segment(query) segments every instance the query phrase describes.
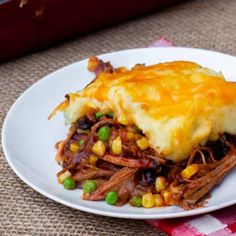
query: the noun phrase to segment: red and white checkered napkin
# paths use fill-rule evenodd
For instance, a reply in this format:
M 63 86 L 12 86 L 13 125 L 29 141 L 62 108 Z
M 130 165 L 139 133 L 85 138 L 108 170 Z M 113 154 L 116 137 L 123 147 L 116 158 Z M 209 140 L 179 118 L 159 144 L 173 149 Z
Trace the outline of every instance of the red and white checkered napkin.
M 236 235 L 236 205 L 227 208 L 206 214 L 190 217 L 173 219 L 165 220 L 148 220 L 147 222 L 153 226 L 165 232 L 171 236 L 206 236 L 204 235 L 211 236 L 229 236 Z M 174 46 L 172 42 L 168 40 L 163 37 L 155 41 L 147 47 L 160 47 L 167 46 L 165 47 Z
M 163 37 L 161 37 L 158 39 L 154 41 L 149 45 L 146 47 L 170 47 L 174 46 L 172 42 L 162 36 Z
M 211 236 L 229 236 L 236 235 L 236 205 L 231 206 L 221 210 L 215 211 L 208 214 L 205 214 L 193 217 L 189 217 L 173 219 L 165 220 L 148 220 L 147 222 L 156 228 L 157 228 L 171 236 L 206 236 L 204 235 Z

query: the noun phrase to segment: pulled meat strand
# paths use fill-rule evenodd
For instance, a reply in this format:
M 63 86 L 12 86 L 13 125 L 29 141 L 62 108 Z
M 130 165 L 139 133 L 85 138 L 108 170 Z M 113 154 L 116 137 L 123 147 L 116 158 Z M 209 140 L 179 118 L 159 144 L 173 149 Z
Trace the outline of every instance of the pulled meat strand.
M 196 158 L 196 154 L 200 154 L 201 159 L 203 164 L 207 164 L 206 158 L 203 152 L 203 151 L 207 151 L 207 154 L 208 152 L 210 159 L 211 157 L 212 162 L 216 162 L 215 158 L 214 158 L 212 153 L 210 149 L 206 147 L 200 147 L 194 150 L 193 151 L 190 156 L 188 160 L 188 164 L 186 165 L 188 165 L 192 164 L 195 158 Z
M 98 168 L 104 169 L 108 169 L 112 170 L 116 172 L 120 170 L 122 167 L 111 163 L 103 160 L 102 159 L 98 159 L 96 165 Z
M 90 133 L 91 134 L 88 134 L 84 142 L 84 146 L 82 150 L 77 153 L 76 153 L 71 161 L 71 163 L 75 164 L 79 164 L 81 162 L 82 158 L 88 159 L 89 155 L 93 145 L 95 142 L 95 140 L 94 135 Z
M 225 175 L 232 169 L 236 166 L 236 150 L 235 148 L 231 150 L 230 150 L 226 157 L 225 157 L 220 161 L 218 161 L 219 165 L 213 170 L 212 170 L 204 176 L 195 180 L 191 182 L 186 185 L 187 190 L 184 192 L 183 197 L 183 205 L 185 209 L 190 209 L 194 207 L 196 202 L 205 196 L 211 189 L 214 185 L 218 184 Z
M 68 143 L 75 133 L 76 131 L 76 126 L 74 125 L 73 124 L 70 128 L 69 132 L 66 139 L 65 140 L 60 142 L 56 144 L 56 148 L 58 148 L 58 149 L 55 159 L 60 165 L 62 164 L 65 158 L 63 156 L 65 151 L 65 147 L 67 143 Z
M 106 154 L 105 156 L 101 157 L 100 158 L 104 160 L 112 163 L 117 165 L 134 168 L 157 168 L 157 164 L 158 165 L 156 161 L 152 159 L 136 159 L 128 157 L 113 156 L 113 155 Z
M 79 182 L 86 181 L 84 180 L 90 179 L 103 178 L 107 178 L 112 176 L 116 173 L 115 172 L 111 170 L 106 170 L 100 169 L 96 168 L 98 169 L 93 169 L 87 170 L 84 172 L 80 171 L 82 170 L 75 171 L 77 172 L 73 175 L 73 179 Z
M 61 141 L 56 144 L 56 148 L 58 149 L 57 153 L 55 157 L 55 159 L 61 166 L 64 160 L 63 155 L 64 151 L 65 141 Z
M 86 154 L 88 155 L 91 150 L 94 143 L 95 143 L 94 134 L 89 134 L 85 140 L 84 143 L 84 154 Z M 85 156 L 87 155 L 83 155 Z
M 138 148 L 134 143 L 130 142 L 124 142 L 123 146 L 122 147 L 123 152 L 128 155 L 137 157 L 138 156 L 138 152 L 139 152 Z
M 125 204 L 129 199 L 136 186 L 134 178 L 135 178 L 135 172 L 130 178 L 123 182 L 118 191 L 119 198 L 117 204 L 117 206 L 121 206 Z
M 150 158 L 154 160 L 160 164 L 166 164 L 166 160 L 161 157 L 160 157 L 156 155 L 152 155 L 143 153 L 143 157 L 146 158 L 144 157 L 149 158 Z
M 105 198 L 105 194 L 110 190 L 118 187 L 125 181 L 128 179 L 138 171 L 138 168 L 136 168 L 124 167 L 113 175 L 106 183 L 102 185 L 94 192 L 90 195 L 85 195 L 84 194 L 83 199 L 95 201 L 97 200 L 101 200 Z
M 68 170 L 70 170 L 74 168 L 76 166 L 72 164 L 73 165 L 68 165 L 68 166 L 64 168 L 60 171 L 57 173 L 57 177 L 58 177 L 62 174 Z

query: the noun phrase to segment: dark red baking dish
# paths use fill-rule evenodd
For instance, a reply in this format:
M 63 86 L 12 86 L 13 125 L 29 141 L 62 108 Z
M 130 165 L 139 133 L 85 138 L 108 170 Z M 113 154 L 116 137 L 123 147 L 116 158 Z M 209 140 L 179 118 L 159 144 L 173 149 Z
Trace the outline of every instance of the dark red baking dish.
M 181 0 L 121 0 L 117 1 L 99 0 L 0 0 L 0 61 L 4 61 L 37 49 L 54 44 L 60 41 L 79 35 L 113 24 L 144 14 L 155 11 L 161 8 L 169 6 L 176 3 L 181 2 Z

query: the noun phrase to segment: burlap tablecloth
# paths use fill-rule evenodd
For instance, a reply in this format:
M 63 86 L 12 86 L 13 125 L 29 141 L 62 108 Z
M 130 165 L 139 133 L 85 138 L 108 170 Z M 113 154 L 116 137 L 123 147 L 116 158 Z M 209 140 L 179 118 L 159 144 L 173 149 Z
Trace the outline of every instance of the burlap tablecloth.
M 193 0 L 163 11 L 94 33 L 46 50 L 0 65 L 0 120 L 2 125 L 5 116 L 11 105 L 20 94 L 35 82 L 47 74 L 61 67 L 91 55 L 105 53 L 111 51 L 144 46 L 163 35 L 175 43 L 175 45 L 210 49 L 236 55 L 236 0 Z M 111 218 L 93 215 L 69 208 L 44 197 L 30 188 L 19 179 L 10 168 L 4 158 L 1 150 L 0 163 L 0 235 L 114 235 L 164 235 L 154 230 L 143 221 L 137 220 L 127 220 Z

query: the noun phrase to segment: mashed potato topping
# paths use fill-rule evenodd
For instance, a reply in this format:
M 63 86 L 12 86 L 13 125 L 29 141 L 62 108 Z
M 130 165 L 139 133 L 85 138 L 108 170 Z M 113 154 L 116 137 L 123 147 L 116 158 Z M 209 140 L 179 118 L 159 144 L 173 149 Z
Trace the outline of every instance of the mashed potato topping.
M 221 133 L 225 132 L 236 135 L 236 86 L 234 83 L 225 81 L 222 75 L 192 62 L 177 61 L 175 62 L 163 63 L 150 66 L 140 66 L 126 71 L 111 73 L 102 73 L 98 75 L 96 79 L 83 90 L 79 92 L 69 94 L 69 101 L 67 101 L 65 111 L 66 124 L 70 124 L 76 122 L 78 118 L 82 117 L 89 109 L 93 109 L 105 112 L 113 111 L 115 116 L 119 122 L 125 125 L 137 125 L 149 139 L 149 145 L 166 158 L 170 159 L 176 162 L 186 159 L 193 149 L 209 140 L 217 139 Z

